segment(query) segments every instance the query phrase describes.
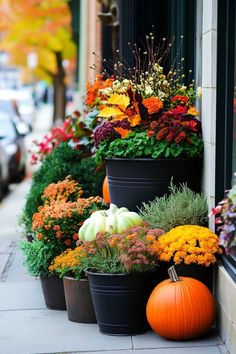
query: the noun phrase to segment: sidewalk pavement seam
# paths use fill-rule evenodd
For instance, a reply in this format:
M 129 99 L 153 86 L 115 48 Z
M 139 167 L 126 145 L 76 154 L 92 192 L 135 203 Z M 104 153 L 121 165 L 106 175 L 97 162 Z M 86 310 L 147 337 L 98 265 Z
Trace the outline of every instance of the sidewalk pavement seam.
M 28 353 L 26 354 L 72 354 L 97 353 L 95 352 L 101 353 L 101 350 L 97 349 L 99 350 L 87 350 L 60 352 L 52 352 L 44 353 L 40 352 Z M 142 353 L 143 351 L 148 350 L 145 348 L 136 348 L 138 349 L 131 348 L 133 349 L 128 349 L 126 350 L 122 349 L 118 349 L 114 350 L 114 354 L 117 353 L 122 352 L 125 354 L 126 352 L 130 352 L 129 353 L 133 351 L 137 353 L 138 352 Z M 164 350 L 168 349 L 172 349 L 174 354 L 174 349 L 177 349 L 177 347 L 167 347 L 163 348 L 163 347 L 158 348 L 154 347 L 155 348 L 148 348 L 149 351 L 150 350 L 156 350 L 156 353 L 158 353 L 159 349 L 163 351 Z M 217 348 L 220 350 L 219 346 L 213 345 L 209 345 L 211 346 L 203 346 L 203 348 L 209 347 L 210 348 Z M 187 347 L 183 346 L 182 347 L 178 347 L 179 349 L 194 348 L 192 347 Z M 109 349 L 107 350 L 103 350 L 103 353 L 109 352 L 110 354 L 111 350 Z M 224 354 L 229 354 L 229 352 L 224 352 Z
M 13 309 L 9 309 L 3 310 L 5 309 L 0 309 L 0 312 L 13 312 L 28 311 L 38 311 L 45 310 L 45 307 L 40 307 L 42 308 L 29 308 Z
M 11 264 L 11 260 L 16 246 L 16 242 L 14 241 L 8 241 L 0 247 L 0 281 L 5 281 L 7 276 L 7 270 L 10 266 Z

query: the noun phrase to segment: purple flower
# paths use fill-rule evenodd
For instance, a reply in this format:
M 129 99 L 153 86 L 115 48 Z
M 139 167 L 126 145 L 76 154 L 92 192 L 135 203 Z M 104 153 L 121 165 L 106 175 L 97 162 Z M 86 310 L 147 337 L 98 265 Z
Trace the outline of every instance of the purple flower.
M 105 140 L 109 140 L 111 141 L 121 137 L 120 134 L 113 128 L 117 128 L 130 129 L 130 125 L 127 119 L 119 121 L 119 120 L 112 122 L 105 122 L 100 125 L 95 131 L 94 133 L 94 137 L 95 147 L 97 148 L 100 143 Z

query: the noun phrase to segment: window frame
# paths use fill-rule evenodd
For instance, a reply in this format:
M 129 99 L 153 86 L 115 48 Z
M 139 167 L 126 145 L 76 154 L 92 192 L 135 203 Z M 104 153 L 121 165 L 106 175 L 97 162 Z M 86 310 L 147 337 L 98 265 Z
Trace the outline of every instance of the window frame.
M 216 165 L 215 188 L 215 193 L 216 205 L 224 196 L 224 192 L 232 187 L 232 163 L 233 141 L 233 108 L 234 86 L 234 75 L 235 65 L 234 61 L 235 53 L 235 30 L 236 6 L 234 0 L 218 0 L 217 29 L 217 78 L 216 101 Z M 222 257 L 222 263 L 234 281 L 236 282 L 236 257 L 228 255 Z

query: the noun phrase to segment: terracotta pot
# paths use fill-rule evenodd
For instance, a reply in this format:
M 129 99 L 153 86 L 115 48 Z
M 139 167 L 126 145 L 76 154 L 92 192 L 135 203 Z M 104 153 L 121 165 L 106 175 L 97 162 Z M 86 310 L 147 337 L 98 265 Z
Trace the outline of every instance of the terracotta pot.
M 90 291 L 89 284 L 87 279 L 76 280 L 71 277 L 64 277 L 63 280 L 65 293 L 65 297 L 68 316 L 68 319 L 71 321 L 81 323 L 97 323 L 96 318 L 92 301 Z

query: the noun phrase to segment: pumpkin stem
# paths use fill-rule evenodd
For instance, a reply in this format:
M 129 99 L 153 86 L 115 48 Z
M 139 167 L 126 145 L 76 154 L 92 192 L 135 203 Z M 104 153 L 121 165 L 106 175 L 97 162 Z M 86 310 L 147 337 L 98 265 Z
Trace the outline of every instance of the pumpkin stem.
M 181 281 L 181 280 L 178 276 L 175 269 L 174 265 L 172 266 L 168 269 L 168 274 L 171 281 L 174 282 Z

